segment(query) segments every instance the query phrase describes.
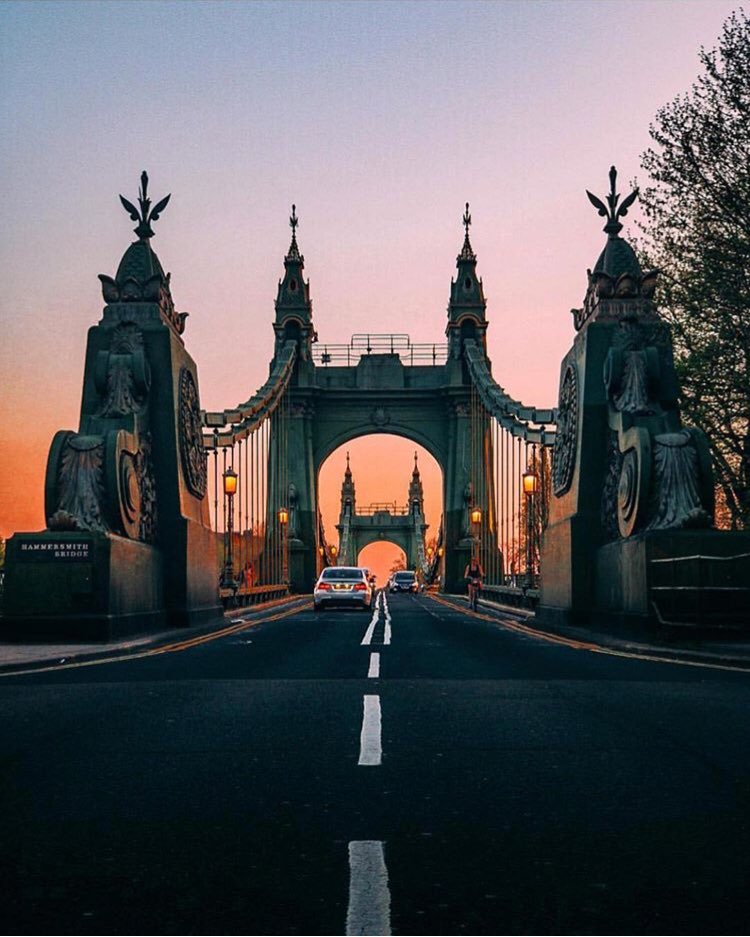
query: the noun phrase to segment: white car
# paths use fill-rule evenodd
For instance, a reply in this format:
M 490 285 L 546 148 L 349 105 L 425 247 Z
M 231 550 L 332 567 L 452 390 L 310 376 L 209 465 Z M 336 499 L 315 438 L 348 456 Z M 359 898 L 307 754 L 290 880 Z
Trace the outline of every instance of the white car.
M 315 585 L 313 597 L 315 612 L 319 611 L 325 606 L 338 605 L 370 609 L 374 599 L 374 590 L 369 581 L 365 569 L 356 567 L 332 566 L 324 569 Z

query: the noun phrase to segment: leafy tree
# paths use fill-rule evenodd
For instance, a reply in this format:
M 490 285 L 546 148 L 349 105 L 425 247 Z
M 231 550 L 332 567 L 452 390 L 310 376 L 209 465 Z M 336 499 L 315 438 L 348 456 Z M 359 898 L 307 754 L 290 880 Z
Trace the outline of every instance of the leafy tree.
M 396 557 L 395 557 L 389 568 L 389 572 L 394 573 L 406 569 L 405 558 L 402 552 Z
M 682 408 L 687 419 L 707 432 L 713 456 L 721 504 L 732 528 L 750 527 L 750 21 L 742 9 L 728 17 L 715 49 L 699 52 L 703 70 L 689 91 L 659 109 L 649 131 L 654 145 L 641 155 L 641 165 L 651 178 L 641 195 L 648 264 L 661 270 L 659 308 L 672 327 L 678 372 L 683 392 Z

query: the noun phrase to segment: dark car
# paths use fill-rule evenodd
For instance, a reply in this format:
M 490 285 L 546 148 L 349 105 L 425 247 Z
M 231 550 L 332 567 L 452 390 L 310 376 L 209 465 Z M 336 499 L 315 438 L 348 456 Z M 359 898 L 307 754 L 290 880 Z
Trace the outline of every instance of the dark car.
M 415 571 L 398 571 L 392 577 L 390 587 L 390 592 L 418 592 L 419 587 Z

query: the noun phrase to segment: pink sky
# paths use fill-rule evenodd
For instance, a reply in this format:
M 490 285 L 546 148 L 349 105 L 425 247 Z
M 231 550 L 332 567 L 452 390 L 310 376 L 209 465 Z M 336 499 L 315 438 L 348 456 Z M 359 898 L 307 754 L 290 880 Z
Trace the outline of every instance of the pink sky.
M 113 274 L 133 234 L 116 195 L 135 196 L 141 169 L 148 169 L 153 197 L 173 193 L 152 243 L 171 276 L 176 307 L 190 313 L 184 338 L 199 367 L 202 406 L 217 411 L 246 399 L 265 379 L 273 345 L 273 300 L 289 241 L 288 214 L 295 201 L 320 341 L 343 342 L 354 332 L 409 332 L 415 341 L 442 342 L 449 286 L 462 240 L 461 214 L 468 199 L 473 217 L 471 236 L 488 300 L 488 344 L 495 377 L 513 396 L 541 406 L 555 405 L 560 360 L 573 338 L 570 309 L 582 302 L 587 272 L 602 246 L 601 222 L 585 198 L 584 188 L 605 192 L 609 165 L 616 162 L 623 183 L 639 174 L 639 155 L 649 143 L 648 126 L 658 107 L 689 87 L 699 70 L 698 47 L 713 45 L 733 5 L 722 2 L 603 2 L 556 3 L 13 3 L 0 5 L 1 185 L 5 237 L 0 247 L 2 347 L 0 351 L 0 534 L 43 527 L 43 481 L 47 448 L 56 429 L 77 428 L 87 330 L 102 314 L 97 273 Z M 375 477 L 365 457 L 356 467 L 359 500 L 405 500 L 413 446 L 405 441 L 389 457 L 393 475 Z M 339 451 L 322 470 L 326 526 L 332 528 L 345 456 Z M 436 526 L 440 497 L 430 489 L 427 507 Z

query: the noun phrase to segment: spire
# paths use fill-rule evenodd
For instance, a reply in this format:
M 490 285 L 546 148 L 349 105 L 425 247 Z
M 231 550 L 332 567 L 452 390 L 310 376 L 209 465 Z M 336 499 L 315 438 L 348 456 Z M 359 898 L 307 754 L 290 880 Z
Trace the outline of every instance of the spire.
M 449 344 L 457 340 L 462 321 L 470 320 L 475 329 L 483 333 L 486 328 L 485 310 L 486 306 L 482 282 L 476 272 L 477 258 L 470 241 L 469 231 L 472 221 L 469 203 L 466 201 L 462 221 L 464 232 L 464 239 L 462 248 L 456 259 L 457 275 L 451 282 L 450 298 L 448 308 L 448 322 L 446 333 L 449 338 Z
M 471 246 L 469 236 L 469 228 L 471 224 L 471 215 L 469 211 L 469 203 L 465 203 L 465 211 L 462 219 L 465 230 L 465 234 L 464 243 L 461 251 L 457 258 L 457 265 L 464 261 L 476 261 L 476 257 Z
M 414 457 L 414 466 L 411 480 L 409 488 L 409 505 L 411 513 L 415 513 L 424 514 L 423 498 L 424 498 L 421 478 L 418 466 L 418 456 L 415 450 Z
M 349 453 L 347 450 L 346 457 L 346 466 L 341 491 L 341 515 L 349 514 L 354 515 L 356 506 L 356 492 L 351 470 Z
M 299 223 L 299 219 L 296 213 L 296 205 L 292 204 L 292 213 L 289 220 L 289 223 L 292 229 L 292 237 L 289 251 L 285 258 L 285 264 L 291 261 L 299 261 L 302 266 L 304 265 L 304 259 L 299 251 L 296 239 L 296 229 Z
M 284 258 L 284 276 L 279 282 L 275 307 L 276 313 L 274 327 L 277 339 L 277 351 L 285 341 L 292 339 L 298 342 L 300 360 L 309 361 L 311 356 L 311 344 L 316 339 L 312 323 L 312 303 L 310 299 L 309 281 L 304 281 L 304 257 L 301 253 L 297 242 L 296 233 L 299 222 L 295 203 L 288 221 L 292 230 L 290 248 Z

